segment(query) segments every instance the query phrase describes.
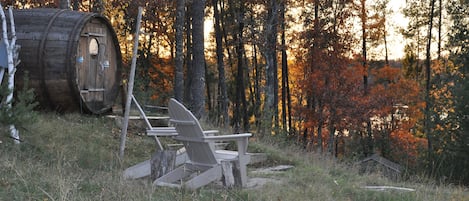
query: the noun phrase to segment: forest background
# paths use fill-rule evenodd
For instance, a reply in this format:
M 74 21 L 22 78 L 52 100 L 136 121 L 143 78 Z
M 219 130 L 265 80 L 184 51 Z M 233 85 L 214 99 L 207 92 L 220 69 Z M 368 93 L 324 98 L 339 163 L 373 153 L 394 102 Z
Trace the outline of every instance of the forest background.
M 144 7 L 141 29 L 135 95 L 146 104 L 165 105 L 169 97 L 174 97 L 188 105 L 197 117 L 206 119 L 220 127 L 239 132 L 253 132 L 259 140 L 273 136 L 313 152 L 345 160 L 361 158 L 377 153 L 406 167 L 410 174 L 423 173 L 442 181 L 469 185 L 469 132 L 468 107 L 469 85 L 467 79 L 469 63 L 469 0 L 407 0 L 401 11 L 408 21 L 407 27 L 397 30 L 392 28 L 395 22 L 389 20 L 395 10 L 390 9 L 389 0 L 274 0 L 270 1 L 248 0 L 237 1 L 233 0 L 155 0 L 151 1 L 119 0 L 93 0 L 57 1 L 25 0 L 20 1 L 1 1 L 4 6 L 12 5 L 17 9 L 40 7 L 58 7 L 100 13 L 110 20 L 118 36 L 126 72 L 130 69 L 133 36 L 138 7 Z M 390 31 L 403 36 L 404 53 L 392 53 L 400 50 L 389 48 Z M 213 23 L 213 32 L 204 33 L 204 21 Z M 404 57 L 390 59 L 390 53 Z

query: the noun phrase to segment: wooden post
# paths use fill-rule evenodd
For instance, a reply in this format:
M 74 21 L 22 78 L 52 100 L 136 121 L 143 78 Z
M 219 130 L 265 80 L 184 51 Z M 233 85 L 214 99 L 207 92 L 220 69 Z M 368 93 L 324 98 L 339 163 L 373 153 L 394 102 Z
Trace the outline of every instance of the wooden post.
M 126 101 L 124 116 L 123 125 L 121 133 L 120 150 L 119 154 L 121 159 L 124 157 L 124 154 L 126 139 L 128 124 L 129 117 L 130 113 L 130 105 L 131 107 L 133 89 L 135 74 L 137 55 L 139 40 L 140 26 L 142 14 L 142 7 L 138 7 L 138 12 L 136 28 L 135 38 L 133 50 L 133 56 L 131 66 L 130 74 L 128 84 L 127 96 Z
M 152 181 L 154 181 L 158 178 L 168 173 L 173 170 L 174 170 L 175 166 L 176 158 L 176 151 L 172 150 L 159 150 L 152 156 L 151 161 L 151 175 L 150 177 Z

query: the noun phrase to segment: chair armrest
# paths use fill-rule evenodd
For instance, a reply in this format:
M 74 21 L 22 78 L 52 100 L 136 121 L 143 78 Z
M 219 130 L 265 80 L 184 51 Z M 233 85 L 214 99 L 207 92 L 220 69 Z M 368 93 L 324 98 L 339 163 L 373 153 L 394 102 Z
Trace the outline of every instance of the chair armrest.
M 240 134 L 223 135 L 215 136 L 207 136 L 203 138 L 205 142 L 222 141 L 236 141 L 238 153 L 238 157 L 243 160 L 245 160 L 243 163 L 247 164 L 249 162 L 250 158 L 251 157 L 246 157 L 247 150 L 248 144 L 248 138 L 252 136 L 252 134 L 250 133 L 244 133 Z
M 228 135 L 210 136 L 206 136 L 202 138 L 194 138 L 177 135 L 173 139 L 181 141 L 196 142 L 207 142 L 226 141 L 236 141 L 247 140 L 248 136 L 249 137 L 253 135 L 250 133 L 245 133 L 243 134 L 236 134 Z
M 242 139 L 250 137 L 253 135 L 250 133 L 244 133 L 242 134 L 235 134 L 227 135 L 209 136 L 205 136 L 203 139 L 203 141 L 231 141 L 244 140 Z
M 202 138 L 191 138 L 178 135 L 173 137 L 173 139 L 181 141 L 192 142 L 205 142 L 207 143 L 221 141 L 236 141 L 237 146 L 238 150 L 238 155 L 239 157 L 243 157 L 246 155 L 248 143 L 248 138 L 253 135 L 250 133 L 244 133 L 242 134 L 223 135 L 215 136 L 206 136 Z M 242 159 L 245 160 L 249 160 L 247 159 Z

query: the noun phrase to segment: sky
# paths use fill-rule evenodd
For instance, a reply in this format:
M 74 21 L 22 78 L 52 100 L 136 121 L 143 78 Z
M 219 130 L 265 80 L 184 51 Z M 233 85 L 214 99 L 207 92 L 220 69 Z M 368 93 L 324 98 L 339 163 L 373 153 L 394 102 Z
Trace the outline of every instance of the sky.
M 390 0 L 389 4 L 389 8 L 393 10 L 393 15 L 388 20 L 388 24 L 391 25 L 388 35 L 389 39 L 389 50 L 390 48 L 389 57 L 391 59 L 396 59 L 403 58 L 404 56 L 405 39 L 403 37 L 399 32 L 399 29 L 407 27 L 408 21 L 404 16 L 401 11 L 405 4 L 405 0 Z

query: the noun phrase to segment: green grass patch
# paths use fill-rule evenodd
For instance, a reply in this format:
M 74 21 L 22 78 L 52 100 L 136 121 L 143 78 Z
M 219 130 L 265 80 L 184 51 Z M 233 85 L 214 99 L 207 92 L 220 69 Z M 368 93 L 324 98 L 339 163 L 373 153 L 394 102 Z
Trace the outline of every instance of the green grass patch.
M 125 168 L 149 158 L 156 150 L 156 145 L 153 139 L 142 134 L 139 129 L 131 128 L 127 139 L 125 157 L 122 161 L 118 156 L 120 137 L 120 130 L 112 118 L 74 114 L 59 115 L 52 113 L 41 113 L 35 122 L 21 129 L 21 138 L 25 141 L 19 145 L 15 145 L 5 132 L 0 135 L 0 200 L 133 200 L 198 200 L 202 201 L 215 200 L 371 200 L 469 200 L 468 188 L 448 185 L 436 185 L 423 179 L 418 182 L 394 182 L 377 175 L 359 175 L 356 168 L 329 158 L 304 151 L 297 147 L 263 139 L 250 142 L 249 151 L 267 153 L 267 161 L 254 166 L 249 166 L 249 171 L 258 168 L 283 164 L 294 165 L 294 168 L 279 174 L 257 174 L 249 173 L 250 177 L 268 177 L 282 182 L 280 183 L 270 183 L 255 189 L 225 189 L 215 185 L 210 185 L 194 191 L 152 186 L 148 179 L 132 180 L 123 180 L 122 173 Z M 414 188 L 415 192 L 389 191 L 374 191 L 361 188 L 367 185 L 384 185 Z

